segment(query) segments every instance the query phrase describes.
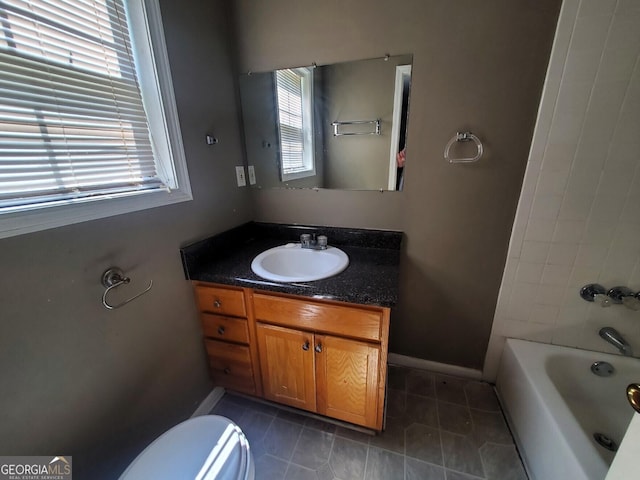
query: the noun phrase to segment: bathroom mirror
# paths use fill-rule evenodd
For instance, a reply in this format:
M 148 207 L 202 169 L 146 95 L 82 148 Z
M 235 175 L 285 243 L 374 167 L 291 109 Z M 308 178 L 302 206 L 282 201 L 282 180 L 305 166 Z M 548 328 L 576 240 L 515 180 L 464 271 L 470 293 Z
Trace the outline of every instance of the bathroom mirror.
M 299 67 L 269 72 L 243 74 L 240 78 L 240 89 L 246 151 L 250 184 L 255 177 L 255 188 L 312 188 L 362 190 L 401 190 L 404 178 L 404 157 L 409 101 L 412 55 L 400 55 L 319 66 Z

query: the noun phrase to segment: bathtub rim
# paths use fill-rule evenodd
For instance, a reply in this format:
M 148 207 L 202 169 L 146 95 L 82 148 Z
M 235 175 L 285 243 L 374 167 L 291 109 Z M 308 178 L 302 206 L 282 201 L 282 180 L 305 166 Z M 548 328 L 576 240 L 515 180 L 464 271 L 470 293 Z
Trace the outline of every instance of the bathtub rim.
M 555 455 L 559 452 L 552 452 L 560 463 L 562 459 L 566 462 L 568 454 L 573 468 L 580 472 L 581 477 L 572 477 L 572 480 L 596 478 L 604 478 L 609 468 L 598 452 L 591 438 L 586 434 L 551 380 L 546 374 L 544 362 L 546 358 L 543 352 L 557 353 L 561 352 L 586 358 L 590 361 L 603 360 L 618 362 L 624 357 L 620 355 L 598 352 L 577 348 L 543 343 L 520 339 L 507 338 L 496 380 L 496 393 L 523 460 L 527 472 L 531 479 L 544 480 L 536 475 L 536 464 L 530 457 L 531 449 L 527 448 L 527 443 L 520 433 L 521 421 L 514 417 L 504 395 L 502 375 L 505 367 L 504 363 L 509 355 L 513 356 L 528 386 L 532 387 L 535 397 L 535 403 L 541 410 L 537 412 L 553 423 L 558 432 L 558 437 L 563 448 L 563 454 Z M 518 356 L 517 352 L 531 355 L 532 348 L 536 357 L 542 362 L 536 371 L 526 364 L 522 355 Z M 546 388 L 550 395 L 542 397 L 542 388 Z M 532 386 L 536 382 L 541 382 L 537 389 Z M 570 444 L 568 438 L 577 439 Z M 568 417 L 571 421 L 565 421 Z

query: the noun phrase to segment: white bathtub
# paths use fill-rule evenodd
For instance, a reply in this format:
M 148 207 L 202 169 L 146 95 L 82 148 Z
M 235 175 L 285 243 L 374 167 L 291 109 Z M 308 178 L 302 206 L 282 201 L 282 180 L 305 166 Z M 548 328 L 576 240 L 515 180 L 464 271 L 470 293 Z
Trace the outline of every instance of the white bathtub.
M 603 480 L 615 454 L 596 444 L 593 434 L 597 432 L 605 434 L 619 445 L 634 412 L 626 400 L 626 388 L 629 383 L 640 381 L 640 359 L 512 339 L 508 338 L 500 365 L 496 385 L 499 397 L 531 480 Z M 599 377 L 591 372 L 591 365 L 596 361 L 607 361 L 615 367 L 615 373 L 608 377 Z

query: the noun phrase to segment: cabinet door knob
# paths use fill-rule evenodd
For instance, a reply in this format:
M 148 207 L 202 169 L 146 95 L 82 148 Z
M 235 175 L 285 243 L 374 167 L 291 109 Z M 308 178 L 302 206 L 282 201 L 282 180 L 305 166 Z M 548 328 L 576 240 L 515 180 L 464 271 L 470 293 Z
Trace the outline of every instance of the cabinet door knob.
M 217 331 L 219 335 L 223 335 L 225 332 L 225 328 L 223 326 L 219 326 L 217 330 Z
M 221 308 L 222 304 L 220 300 L 219 299 L 215 299 L 213 305 L 216 308 Z
M 320 353 L 322 352 L 322 346 L 321 344 L 317 344 L 315 347 L 315 352 Z
M 222 371 L 227 375 L 231 373 L 231 371 L 229 367 L 226 368 Z
M 308 351 L 310 346 L 309 342 L 308 341 L 306 342 L 302 345 L 302 349 L 305 351 Z

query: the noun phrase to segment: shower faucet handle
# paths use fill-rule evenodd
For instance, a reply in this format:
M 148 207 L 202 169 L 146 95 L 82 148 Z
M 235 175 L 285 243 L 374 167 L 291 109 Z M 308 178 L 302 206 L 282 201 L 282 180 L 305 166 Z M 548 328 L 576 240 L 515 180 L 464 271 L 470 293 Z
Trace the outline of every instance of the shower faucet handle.
M 602 307 L 610 307 L 613 303 L 611 298 L 605 294 L 604 293 L 602 294 L 596 294 L 593 301 L 597 303 Z

